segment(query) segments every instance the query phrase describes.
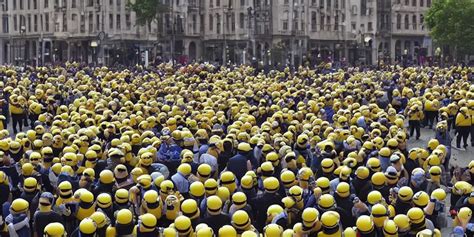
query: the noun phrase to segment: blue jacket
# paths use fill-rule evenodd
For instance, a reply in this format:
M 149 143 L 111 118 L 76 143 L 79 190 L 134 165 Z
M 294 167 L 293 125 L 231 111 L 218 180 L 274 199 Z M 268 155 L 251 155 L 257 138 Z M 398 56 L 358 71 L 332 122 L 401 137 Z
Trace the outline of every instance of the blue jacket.
M 171 179 L 175 185 L 178 191 L 182 194 L 187 194 L 189 191 L 189 186 L 190 184 L 186 177 L 179 172 L 178 172 L 172 176 Z
M 334 111 L 332 107 L 328 106 L 324 107 L 324 108 L 327 120 L 329 123 L 333 123 L 333 119 Z
M 240 181 L 247 171 L 247 165 L 248 157 L 247 159 L 248 154 L 239 152 L 239 153 L 234 156 L 230 158 L 227 166 L 227 170 L 233 172 L 236 177 L 236 179 Z
M 31 230 L 29 226 L 29 219 L 26 214 L 18 214 L 12 215 L 14 214 L 9 214 L 6 218 L 5 222 L 6 221 L 8 224 L 12 224 L 16 227 L 10 227 L 9 225 L 8 230 L 11 231 L 13 230 L 11 229 L 15 229 L 16 234 L 20 237 L 30 237 Z
M 169 144 L 162 143 L 160 147 L 157 154 L 158 158 L 158 159 L 166 161 L 171 160 L 180 160 L 180 154 L 182 150 L 182 148 L 175 144 L 167 145 Z
M 451 138 L 449 132 L 439 132 L 437 131 L 435 136 L 437 140 L 438 140 L 440 144 L 445 145 L 447 147 L 451 147 Z

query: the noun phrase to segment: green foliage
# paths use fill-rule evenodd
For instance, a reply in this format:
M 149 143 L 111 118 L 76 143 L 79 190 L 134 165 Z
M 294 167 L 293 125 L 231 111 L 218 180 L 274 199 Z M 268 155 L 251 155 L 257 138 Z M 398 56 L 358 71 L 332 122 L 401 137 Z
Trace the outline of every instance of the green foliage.
M 431 35 L 438 44 L 453 46 L 461 53 L 466 54 L 470 54 L 474 53 L 474 0 L 434 0 L 433 3 L 426 16 L 425 22 L 431 31 Z
M 154 21 L 158 20 L 161 14 L 169 11 L 169 6 L 165 4 L 161 3 L 161 1 L 157 0 L 136 0 L 132 1 L 129 1 L 127 5 L 130 9 L 136 13 L 137 24 L 141 25 L 145 25 L 149 24 Z

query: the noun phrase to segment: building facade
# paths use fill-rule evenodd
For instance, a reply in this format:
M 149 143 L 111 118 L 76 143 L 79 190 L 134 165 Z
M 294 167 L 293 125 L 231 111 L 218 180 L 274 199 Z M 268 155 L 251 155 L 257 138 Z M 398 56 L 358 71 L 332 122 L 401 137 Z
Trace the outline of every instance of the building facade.
M 159 19 L 145 26 L 136 25 L 136 14 L 127 7 L 128 0 L 0 0 L 1 12 L 0 63 L 33 64 L 73 61 L 111 65 L 116 64 L 133 64 L 143 62 L 145 51 L 151 60 L 157 59 L 166 61 L 172 58 L 182 63 L 199 60 L 221 63 L 248 63 L 257 61 L 269 65 L 299 65 L 305 63 L 316 63 L 320 60 L 361 64 L 374 64 L 379 61 L 422 60 L 433 52 L 427 29 L 423 25 L 424 14 L 431 4 L 431 0 L 161 0 L 170 10 L 160 15 Z

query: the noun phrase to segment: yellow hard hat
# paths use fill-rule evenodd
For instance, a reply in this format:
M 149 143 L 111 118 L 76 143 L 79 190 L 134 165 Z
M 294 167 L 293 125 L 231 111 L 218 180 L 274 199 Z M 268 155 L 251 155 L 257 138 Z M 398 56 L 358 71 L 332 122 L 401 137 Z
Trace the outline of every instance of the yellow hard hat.
M 371 217 L 366 215 L 361 215 L 363 216 L 358 217 L 356 222 L 356 226 L 359 232 L 363 234 L 367 234 L 373 231 L 374 229 L 374 225 L 373 221 Z
M 93 235 L 97 230 L 97 226 L 95 222 L 90 218 L 86 218 L 82 220 L 79 225 L 79 231 L 83 234 L 89 235 Z
M 61 223 L 57 222 L 55 222 L 48 224 L 44 229 L 44 236 L 49 237 L 61 237 L 66 236 L 64 227 Z

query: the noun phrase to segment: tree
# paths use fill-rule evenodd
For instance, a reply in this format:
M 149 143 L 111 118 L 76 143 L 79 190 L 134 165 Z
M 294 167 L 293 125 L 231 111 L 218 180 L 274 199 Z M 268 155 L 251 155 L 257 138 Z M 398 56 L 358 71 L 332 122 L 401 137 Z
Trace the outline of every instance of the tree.
M 169 6 L 163 3 L 159 0 L 130 0 L 127 5 L 130 9 L 136 13 L 137 24 L 142 25 L 146 25 L 150 24 L 154 21 L 159 22 L 160 18 L 161 18 L 162 14 L 169 11 Z
M 431 32 L 431 35 L 437 43 L 445 46 L 449 46 L 455 49 L 455 51 L 461 54 L 474 54 L 474 0 L 435 0 L 428 12 L 425 21 Z

